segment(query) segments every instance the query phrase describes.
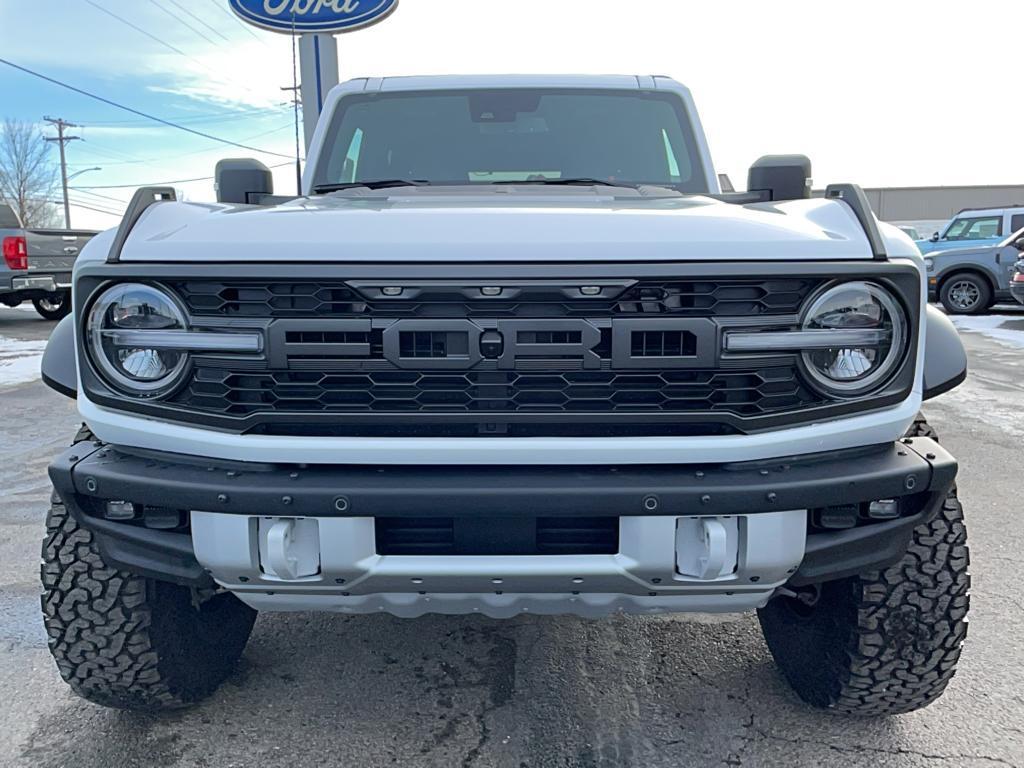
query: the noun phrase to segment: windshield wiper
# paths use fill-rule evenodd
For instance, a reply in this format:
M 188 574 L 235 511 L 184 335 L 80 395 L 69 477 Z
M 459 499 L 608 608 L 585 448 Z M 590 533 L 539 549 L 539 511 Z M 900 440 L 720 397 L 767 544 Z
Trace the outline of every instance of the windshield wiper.
M 546 179 L 546 178 L 515 181 L 503 180 L 489 183 L 499 185 L 539 185 L 562 186 L 605 186 L 638 189 L 639 185 L 621 182 L 615 182 L 593 178 L 581 177 L 575 177 L 571 178 Z
M 314 194 L 324 194 L 352 189 L 365 188 L 373 190 L 390 188 L 428 186 L 431 182 L 421 179 L 386 179 L 344 183 L 319 184 L 314 187 Z

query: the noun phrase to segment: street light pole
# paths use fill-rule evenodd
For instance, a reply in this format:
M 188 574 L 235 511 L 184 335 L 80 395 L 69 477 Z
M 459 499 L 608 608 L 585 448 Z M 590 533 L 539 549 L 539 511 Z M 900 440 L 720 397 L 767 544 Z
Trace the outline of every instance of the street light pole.
M 57 142 L 59 146 L 65 221 L 65 228 L 70 230 L 70 209 L 68 195 L 68 180 L 65 149 L 66 142 L 82 139 L 78 136 L 65 136 L 65 129 L 79 126 L 59 118 L 44 117 L 44 121 L 56 127 L 58 133 L 57 137 L 44 137 L 46 142 Z

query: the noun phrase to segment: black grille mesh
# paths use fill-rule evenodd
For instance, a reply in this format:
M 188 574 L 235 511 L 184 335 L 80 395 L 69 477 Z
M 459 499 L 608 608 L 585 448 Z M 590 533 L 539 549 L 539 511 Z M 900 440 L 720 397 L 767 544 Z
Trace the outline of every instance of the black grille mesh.
M 532 373 L 497 371 L 464 372 L 366 371 L 357 373 L 281 372 L 235 372 L 214 368 L 199 368 L 187 388 L 178 394 L 175 401 L 194 409 L 238 417 L 261 412 L 324 413 L 369 412 L 498 412 L 593 412 L 726 411 L 742 416 L 756 416 L 817 404 L 820 400 L 802 385 L 793 367 L 775 367 L 766 369 L 729 371 L 695 370 L 619 373 L 608 371 L 575 371 L 556 373 Z
M 538 292 L 522 292 L 514 302 L 492 299 L 469 301 L 456 289 L 417 292 L 412 299 L 369 299 L 344 283 L 300 282 L 251 283 L 247 282 L 180 282 L 172 284 L 191 312 L 200 315 L 243 317 L 347 317 L 355 316 L 468 317 L 575 317 L 589 316 L 672 314 L 682 316 L 751 316 L 795 313 L 819 281 L 809 279 L 791 278 L 770 280 L 672 281 L 641 281 L 609 299 L 599 298 L 575 301 Z
M 294 280 L 170 281 L 194 317 L 273 321 L 309 321 L 269 340 L 269 360 L 244 363 L 199 358 L 187 383 L 171 399 L 171 404 L 199 415 L 246 420 L 246 429 L 278 434 L 490 435 L 719 434 L 735 432 L 740 419 L 772 416 L 823 405 L 823 399 L 804 385 L 794 361 L 779 358 L 722 368 L 674 366 L 671 362 L 696 356 L 706 346 L 692 331 L 654 326 L 630 332 L 626 352 L 651 364 L 624 368 L 612 356 L 612 325 L 620 319 L 718 318 L 795 317 L 808 296 L 822 284 L 821 278 L 795 278 L 607 281 L 600 296 L 583 296 L 581 286 L 557 280 L 505 285 L 500 296 L 485 295 L 482 283 L 424 282 L 402 286 L 398 296 L 384 294 L 385 283 Z M 504 319 L 585 319 L 600 326 L 600 341 L 591 349 L 601 368 L 592 370 L 573 353 L 522 355 L 511 370 L 490 360 L 439 370 L 436 362 L 466 355 L 466 333 L 448 332 L 443 325 L 398 332 L 396 350 L 406 362 L 402 368 L 384 356 L 383 327 L 404 319 L 471 319 L 482 329 Z M 519 344 L 579 345 L 581 331 L 540 327 L 516 331 Z M 366 324 L 345 329 L 334 322 L 342 318 Z M 443 422 L 445 413 L 462 419 Z M 645 414 L 631 422 L 628 414 Z

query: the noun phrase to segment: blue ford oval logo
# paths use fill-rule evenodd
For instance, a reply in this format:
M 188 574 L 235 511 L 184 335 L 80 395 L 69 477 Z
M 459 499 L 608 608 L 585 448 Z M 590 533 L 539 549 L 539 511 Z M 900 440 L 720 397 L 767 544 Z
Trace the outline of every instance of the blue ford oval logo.
M 281 33 L 338 33 L 352 31 L 381 21 L 395 10 L 399 0 L 228 0 L 232 10 L 245 21 L 259 27 Z

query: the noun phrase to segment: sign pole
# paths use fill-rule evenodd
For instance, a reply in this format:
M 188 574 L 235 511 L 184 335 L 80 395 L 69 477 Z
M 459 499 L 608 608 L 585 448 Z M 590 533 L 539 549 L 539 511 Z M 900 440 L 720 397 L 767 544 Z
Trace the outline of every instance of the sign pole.
M 301 97 L 305 138 L 305 145 L 307 152 L 311 144 L 314 131 L 328 93 L 335 86 L 339 83 L 339 68 L 337 39 L 334 35 L 318 33 L 301 34 L 299 41 Z

